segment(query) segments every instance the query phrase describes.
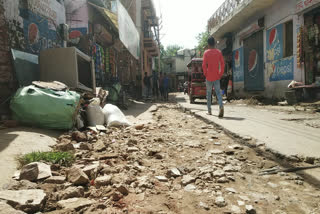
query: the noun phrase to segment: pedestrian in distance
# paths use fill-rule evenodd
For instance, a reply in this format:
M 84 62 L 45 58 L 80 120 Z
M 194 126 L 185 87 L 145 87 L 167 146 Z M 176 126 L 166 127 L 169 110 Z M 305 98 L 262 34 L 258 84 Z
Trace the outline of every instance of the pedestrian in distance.
M 169 78 L 166 73 L 164 73 L 163 82 L 163 86 L 164 100 L 167 101 L 168 101 L 169 87 Z
M 158 99 L 159 97 L 159 77 L 157 72 L 155 71 L 153 71 L 152 79 L 153 83 L 152 87 L 153 95 L 157 97 Z
M 159 86 L 160 94 L 161 99 L 164 99 L 164 95 L 163 82 L 164 77 L 162 72 L 160 72 L 159 82 Z
M 145 97 L 146 99 L 150 98 L 151 92 L 151 85 L 150 78 L 147 73 L 146 71 L 144 77 L 144 78 L 143 80 L 145 88 Z
M 220 110 L 219 111 L 219 116 L 221 119 L 224 115 L 224 109 L 221 92 L 220 89 L 220 80 L 223 75 L 225 66 L 225 63 L 221 51 L 215 48 L 216 42 L 215 40 L 212 36 L 208 38 L 208 50 L 205 51 L 203 58 L 203 62 L 202 66 L 204 74 L 206 78 L 207 101 L 208 113 L 206 114 L 212 115 L 211 106 L 212 100 L 212 88 L 214 87 L 215 91 L 218 101 Z

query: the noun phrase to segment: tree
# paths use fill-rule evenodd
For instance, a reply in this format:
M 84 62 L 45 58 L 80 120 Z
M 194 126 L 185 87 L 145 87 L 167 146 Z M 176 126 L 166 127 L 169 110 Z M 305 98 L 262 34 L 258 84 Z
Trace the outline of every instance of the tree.
M 207 31 L 200 33 L 196 38 L 198 41 L 198 45 L 196 47 L 197 52 L 200 52 L 200 56 L 202 56 L 207 46 L 207 41 L 210 35 L 208 31 Z
M 183 47 L 178 45 L 169 45 L 164 51 L 164 56 L 167 57 L 173 57 L 177 55 L 177 51 L 181 50 L 182 48 L 183 50 Z

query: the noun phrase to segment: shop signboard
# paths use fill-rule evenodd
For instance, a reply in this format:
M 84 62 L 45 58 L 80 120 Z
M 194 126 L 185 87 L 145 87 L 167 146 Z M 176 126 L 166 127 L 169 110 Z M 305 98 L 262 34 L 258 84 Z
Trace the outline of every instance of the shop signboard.
M 244 56 L 243 53 L 243 47 L 242 47 L 238 49 L 233 51 L 233 81 L 236 82 L 243 82 L 244 80 L 244 75 L 243 68 L 244 70 L 243 63 Z
M 296 0 L 296 12 L 300 12 L 318 3 L 320 3 L 320 0 Z
M 285 58 L 268 63 L 267 64 L 267 70 L 270 82 L 288 80 L 293 80 L 294 78 L 294 58 L 292 55 L 291 57 Z
M 140 55 L 140 37 L 139 33 L 136 28 L 134 23 L 131 18 L 124 6 L 121 4 L 119 0 L 117 2 L 118 7 L 117 8 L 118 17 L 119 31 L 119 35 L 120 39 L 124 45 L 129 51 L 136 59 L 139 59 Z
M 267 46 L 267 62 L 269 62 L 283 58 L 283 24 L 280 24 L 268 30 L 267 31 L 267 42 L 266 40 Z

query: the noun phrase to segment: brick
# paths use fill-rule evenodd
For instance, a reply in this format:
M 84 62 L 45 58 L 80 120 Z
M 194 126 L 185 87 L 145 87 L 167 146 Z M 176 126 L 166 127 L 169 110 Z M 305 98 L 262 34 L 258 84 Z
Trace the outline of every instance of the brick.
M 10 62 L 10 56 L 9 52 L 5 51 L 0 51 L 0 64 L 9 64 Z

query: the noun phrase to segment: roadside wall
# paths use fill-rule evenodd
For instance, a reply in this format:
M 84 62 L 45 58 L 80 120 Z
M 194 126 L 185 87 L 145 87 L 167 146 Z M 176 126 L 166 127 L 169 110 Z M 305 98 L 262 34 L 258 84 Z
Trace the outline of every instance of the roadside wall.
M 249 21 L 240 28 L 243 29 L 249 26 L 260 18 L 264 17 L 264 22 L 265 28 L 263 29 L 264 63 L 264 84 L 265 90 L 260 92 L 248 92 L 244 90 L 244 55 L 243 42 L 239 37 L 240 30 L 235 33 L 233 45 L 234 88 L 236 96 L 245 97 L 250 97 L 254 95 L 261 95 L 270 98 L 283 98 L 288 85 L 292 80 L 301 81 L 303 80 L 302 70 L 297 67 L 296 59 L 297 45 L 297 32 L 300 26 L 298 18 L 295 14 L 296 2 L 289 0 L 284 0 L 280 1 L 276 1 L 274 5 L 253 17 L 251 17 Z M 293 20 L 293 55 L 288 57 L 281 56 L 276 54 L 280 52 L 284 53 L 284 23 Z M 276 45 L 269 45 L 270 33 L 274 28 L 279 32 L 277 35 L 279 40 Z
M 15 49 L 34 54 L 38 54 L 42 50 L 62 46 L 62 42 L 57 32 L 58 25 L 66 22 L 64 4 L 63 0 L 58 1 L 54 0 L 29 0 L 25 1 L 13 0 L 0 0 L 0 104 L 16 91 L 16 82 L 14 76 L 10 50 Z M 5 108 L 2 104 L 0 107 L 0 114 L 4 109 L 8 109 L 8 104 Z

